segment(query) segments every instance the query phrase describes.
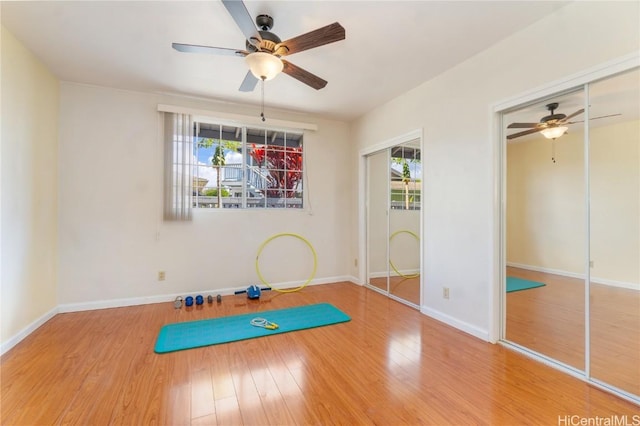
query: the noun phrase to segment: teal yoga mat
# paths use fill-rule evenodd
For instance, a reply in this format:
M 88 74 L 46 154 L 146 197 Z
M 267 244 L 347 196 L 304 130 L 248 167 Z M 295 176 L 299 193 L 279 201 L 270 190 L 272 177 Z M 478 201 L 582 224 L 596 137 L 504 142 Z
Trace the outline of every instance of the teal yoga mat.
M 162 327 L 157 338 L 155 348 L 155 353 L 164 353 L 199 347 L 219 344 L 317 327 L 350 321 L 350 317 L 332 305 L 327 303 L 318 304 L 275 310 L 258 312 L 226 317 L 220 317 L 202 320 L 169 324 Z M 270 330 L 250 325 L 250 320 L 257 317 L 264 318 L 277 324 L 279 328 L 275 330 Z
M 524 279 L 513 277 L 507 277 L 507 293 L 535 288 L 545 286 L 545 284 L 540 282 L 532 281 Z

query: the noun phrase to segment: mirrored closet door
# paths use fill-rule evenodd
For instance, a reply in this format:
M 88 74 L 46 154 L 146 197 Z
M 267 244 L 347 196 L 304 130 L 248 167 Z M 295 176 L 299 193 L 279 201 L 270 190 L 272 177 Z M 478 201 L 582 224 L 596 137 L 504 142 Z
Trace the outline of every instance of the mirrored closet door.
M 366 198 L 367 210 L 366 214 L 367 228 L 366 242 L 367 254 L 367 283 L 371 286 L 384 292 L 388 292 L 389 284 L 388 245 L 388 207 L 387 194 L 389 185 L 388 178 L 388 151 L 384 150 L 370 155 L 366 157 L 367 180 L 366 185 Z
M 510 344 L 581 374 L 589 380 L 640 403 L 640 71 L 635 69 L 587 84 L 575 91 L 560 94 L 504 113 L 502 118 L 505 138 L 504 203 L 503 219 L 504 247 L 503 339 Z
M 589 278 L 589 353 L 590 365 L 589 374 L 592 379 L 615 387 L 631 394 L 640 396 L 640 71 L 636 70 L 606 79 L 589 85 L 589 98 L 591 117 L 588 123 L 589 141 L 589 197 L 590 201 L 589 228 L 590 259 Z
M 538 124 L 573 115 L 577 121 L 583 119 L 584 92 L 581 90 L 538 102 L 504 116 L 504 122 L 508 127 L 506 153 L 506 315 L 506 336 L 508 340 L 581 371 L 585 369 L 585 306 L 584 259 L 586 247 L 585 231 L 586 227 L 583 126 L 578 123 L 562 136 L 549 138 L 540 132 Z M 532 122 L 536 127 L 530 128 Z
M 422 188 L 422 171 L 420 138 L 413 138 L 404 142 L 393 145 L 388 148 L 369 154 L 365 157 L 366 177 L 366 221 L 367 285 L 400 301 L 419 308 L 421 300 L 421 219 L 420 212 Z

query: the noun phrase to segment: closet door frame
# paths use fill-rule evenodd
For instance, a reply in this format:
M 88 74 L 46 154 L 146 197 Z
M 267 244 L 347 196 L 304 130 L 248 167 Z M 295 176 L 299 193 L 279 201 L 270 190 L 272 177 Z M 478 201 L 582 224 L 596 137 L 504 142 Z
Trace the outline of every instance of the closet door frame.
M 359 202 L 358 212 L 359 234 L 359 274 L 362 284 L 378 292 L 383 292 L 373 286 L 369 285 L 368 280 L 369 268 L 367 232 L 368 227 L 367 218 L 368 201 L 367 196 L 368 187 L 367 180 L 368 175 L 367 166 L 367 157 L 374 154 L 387 150 L 394 146 L 415 140 L 420 140 L 420 152 L 424 153 L 424 147 L 423 130 L 420 128 L 381 142 L 376 143 L 359 151 Z M 421 196 L 419 256 L 420 260 L 420 302 L 418 307 L 411 303 L 390 293 L 388 285 L 385 294 L 391 298 L 400 302 L 416 308 L 420 310 L 423 304 L 424 286 L 423 260 L 424 246 L 424 191 Z M 389 220 L 390 198 L 387 193 L 387 235 L 389 235 Z M 389 246 L 387 243 L 387 260 L 389 255 Z

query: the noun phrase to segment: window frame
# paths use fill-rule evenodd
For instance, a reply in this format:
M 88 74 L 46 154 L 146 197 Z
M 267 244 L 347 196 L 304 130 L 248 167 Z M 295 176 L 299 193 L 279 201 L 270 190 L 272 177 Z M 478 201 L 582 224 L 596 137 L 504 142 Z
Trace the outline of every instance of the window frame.
M 305 172 L 306 166 L 304 143 L 306 133 L 303 128 L 290 128 L 275 126 L 261 125 L 233 120 L 217 119 L 213 117 L 197 115 L 193 117 L 194 129 L 194 165 L 193 180 L 197 179 L 200 175 L 196 172 L 200 167 L 207 166 L 199 161 L 197 151 L 200 139 L 199 124 L 205 124 L 209 126 L 233 127 L 240 130 L 241 137 L 239 142 L 241 146 L 238 152 L 242 155 L 241 174 L 241 188 L 242 192 L 239 205 L 226 207 L 222 199 L 219 207 L 209 207 L 201 206 L 197 199 L 202 195 L 196 194 L 195 186 L 192 207 L 193 211 L 223 211 L 256 210 L 260 211 L 269 210 L 289 210 L 306 211 L 308 202 L 306 192 L 307 177 Z M 280 147 L 278 150 L 286 151 L 286 135 L 296 135 L 297 147 L 301 148 L 300 175 L 299 184 L 301 188 L 295 192 L 301 195 L 295 199 L 301 200 L 297 203 L 286 202 L 290 198 L 283 197 L 274 199 L 283 201 L 281 206 L 270 203 L 265 188 L 262 205 L 249 205 L 248 199 L 254 198 L 248 196 L 247 180 L 246 176 L 253 160 L 250 154 L 252 143 L 249 139 L 248 131 L 257 131 L 264 132 L 264 143 L 265 149 L 272 145 L 268 140 L 268 135 L 274 132 L 283 134 L 284 142 L 282 146 L 274 145 Z M 288 189 L 280 188 L 283 193 Z M 299 203 L 299 208 L 294 206 Z

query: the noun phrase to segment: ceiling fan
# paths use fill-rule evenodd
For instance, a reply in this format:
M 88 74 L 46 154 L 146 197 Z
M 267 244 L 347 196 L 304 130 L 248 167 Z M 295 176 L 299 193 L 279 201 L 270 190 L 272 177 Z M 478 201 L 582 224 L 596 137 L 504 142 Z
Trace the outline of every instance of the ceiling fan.
M 568 129 L 567 125 L 583 122 L 583 120 L 577 121 L 568 121 L 571 119 L 583 113 L 585 109 L 580 109 L 569 115 L 558 113 L 556 115 L 555 110 L 559 107 L 559 103 L 556 102 L 545 105 L 550 114 L 541 118 L 539 123 L 512 123 L 507 126 L 508 129 L 519 128 L 525 128 L 530 129 L 506 136 L 508 140 L 539 132 L 549 139 L 555 139 L 565 134 Z M 592 120 L 621 115 L 622 114 L 613 114 L 609 115 L 591 118 Z
M 180 52 L 195 53 L 204 53 L 245 57 L 250 69 L 241 84 L 239 90 L 246 92 L 253 91 L 259 80 L 269 80 L 276 76 L 280 71 L 317 90 L 325 88 L 327 81 L 293 64 L 282 57 L 345 39 L 345 29 L 337 22 L 283 41 L 275 34 L 270 31 L 273 26 L 273 17 L 263 14 L 256 17 L 255 24 L 244 3 L 240 0 L 222 0 L 223 4 L 246 38 L 245 49 L 235 49 L 176 43 L 172 43 L 172 47 Z

